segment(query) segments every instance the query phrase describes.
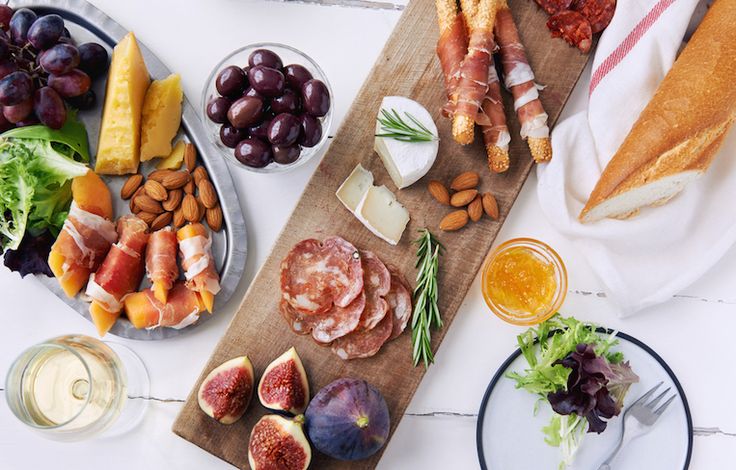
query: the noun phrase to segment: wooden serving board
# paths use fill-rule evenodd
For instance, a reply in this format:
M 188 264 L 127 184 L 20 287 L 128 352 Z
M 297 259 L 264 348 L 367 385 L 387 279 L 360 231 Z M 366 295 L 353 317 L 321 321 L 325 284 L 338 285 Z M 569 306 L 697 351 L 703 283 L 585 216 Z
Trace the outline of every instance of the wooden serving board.
M 511 148 L 512 162 L 510 170 L 500 175 L 490 175 L 479 133 L 473 146 L 461 147 L 452 140 L 449 120 L 440 117 L 440 109 L 445 100 L 443 82 L 435 50 L 438 34 L 434 2 L 430 0 L 413 0 L 406 9 L 289 220 L 269 256 L 252 283 L 241 306 L 194 387 L 173 427 L 175 433 L 237 467 L 247 467 L 247 443 L 253 425 L 266 412 L 255 396 L 244 418 L 230 426 L 221 425 L 203 413 L 197 404 L 196 393 L 202 379 L 210 370 L 230 358 L 248 354 L 258 379 L 268 363 L 293 345 L 297 348 L 308 374 L 312 394 L 338 377 L 363 378 L 382 391 L 389 408 L 393 433 L 425 372 L 424 367 L 412 365 L 410 331 L 389 343 L 373 358 L 343 361 L 327 348 L 318 346 L 310 337 L 294 335 L 279 313 L 279 264 L 292 246 L 303 239 L 340 235 L 361 249 L 373 250 L 383 260 L 399 267 L 411 282 L 415 277 L 415 249 L 411 243 L 420 228 L 428 227 L 448 249 L 441 259 L 439 300 L 444 322 L 443 330 L 433 332 L 433 350 L 439 346 L 472 282 L 533 165 L 526 145 L 518 137 L 519 125 L 513 113 L 512 99 L 506 96 L 506 106 L 512 138 Z M 407 96 L 423 104 L 432 114 L 438 126 L 441 141 L 438 159 L 429 174 L 411 187 L 397 191 L 373 148 L 375 118 L 382 98 L 388 95 Z M 553 124 L 580 75 L 588 58 L 559 40 L 551 39 L 545 24 L 548 16 L 531 0 L 509 0 L 510 5 L 539 83 L 547 85 L 540 96 Z M 411 220 L 399 245 L 392 246 L 373 235 L 341 205 L 334 193 L 358 162 L 372 171 L 377 185 L 386 184 L 410 211 Z M 492 191 L 499 203 L 500 218 L 495 222 L 486 217 L 458 232 L 444 233 L 437 228 L 440 220 L 450 210 L 431 199 L 427 192 L 426 182 L 433 178 L 448 183 L 456 175 L 465 170 L 477 170 L 482 176 L 482 191 Z M 377 466 L 381 453 L 360 462 L 338 462 L 314 451 L 312 468 L 327 469 L 338 468 L 369 469 Z

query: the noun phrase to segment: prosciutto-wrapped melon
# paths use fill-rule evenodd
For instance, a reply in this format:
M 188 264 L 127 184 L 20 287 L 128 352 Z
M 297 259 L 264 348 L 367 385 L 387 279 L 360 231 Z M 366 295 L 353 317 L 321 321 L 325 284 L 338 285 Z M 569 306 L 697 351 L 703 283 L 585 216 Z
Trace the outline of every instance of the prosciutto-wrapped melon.
M 168 292 L 167 301 L 164 303 L 159 300 L 152 289 L 147 289 L 127 296 L 124 301 L 125 312 L 128 318 L 135 327 L 140 329 L 145 328 L 167 327 L 180 329 L 195 323 L 199 318 L 199 314 L 206 309 L 198 293 L 188 289 L 183 282 L 176 282 Z
M 214 297 L 220 290 L 219 277 L 211 250 L 212 241 L 206 228 L 201 223 L 193 223 L 180 228 L 177 233 L 182 267 L 185 273 L 186 285 L 189 289 L 198 293 L 208 312 L 213 312 Z
M 151 289 L 156 299 L 164 305 L 167 301 L 168 293 L 172 288 L 179 275 L 179 270 L 177 264 L 177 246 L 178 246 L 176 234 L 169 226 L 154 232 L 150 235 L 146 252 L 146 270 L 147 276 L 152 285 Z

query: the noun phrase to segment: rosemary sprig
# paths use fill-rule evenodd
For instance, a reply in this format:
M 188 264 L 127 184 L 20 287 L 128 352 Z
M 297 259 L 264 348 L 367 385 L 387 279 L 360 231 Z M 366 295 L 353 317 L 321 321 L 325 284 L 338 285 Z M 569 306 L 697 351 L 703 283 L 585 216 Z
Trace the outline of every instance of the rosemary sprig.
M 444 248 L 434 236 L 425 228 L 420 230 L 421 236 L 413 242 L 418 246 L 416 267 L 418 270 L 416 287 L 414 291 L 414 312 L 412 318 L 412 353 L 414 365 L 418 365 L 420 361 L 424 362 L 425 368 L 435 361 L 431 348 L 431 327 L 438 329 L 442 327 L 442 321 L 438 305 L 438 289 L 437 278 L 439 263 L 439 258 Z
M 374 135 L 377 137 L 385 137 L 394 139 L 405 142 L 424 142 L 436 140 L 438 137 L 412 115 L 407 112 L 403 112 L 410 122 L 401 117 L 395 109 L 391 108 L 391 110 L 381 109 L 380 114 L 377 119 L 381 126 L 382 133 Z

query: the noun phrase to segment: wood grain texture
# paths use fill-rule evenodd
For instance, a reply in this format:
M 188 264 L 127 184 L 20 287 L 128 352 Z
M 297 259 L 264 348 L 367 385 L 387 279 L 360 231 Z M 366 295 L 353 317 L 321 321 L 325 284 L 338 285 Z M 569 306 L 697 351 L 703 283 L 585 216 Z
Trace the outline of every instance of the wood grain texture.
M 326 348 L 318 346 L 309 338 L 293 334 L 278 312 L 280 262 L 293 245 L 303 239 L 339 235 L 354 243 L 358 248 L 372 250 L 386 262 L 400 267 L 411 282 L 415 276 L 415 250 L 411 243 L 419 228 L 429 227 L 447 248 L 440 265 L 440 306 L 445 324 L 443 330 L 433 332 L 433 350 L 437 349 L 533 165 L 527 146 L 518 138 L 519 124 L 514 115 L 511 97 L 505 96 L 507 113 L 512 134 L 510 171 L 499 175 L 489 173 L 479 131 L 473 146 L 461 147 L 451 140 L 449 120 L 440 117 L 440 109 L 445 99 L 439 63 L 435 54 L 438 29 L 433 0 L 413 0 L 406 9 L 335 137 L 326 155 L 307 186 L 295 210 L 275 244 L 272 252 L 256 276 L 228 330 L 219 343 L 173 426 L 175 433 L 238 467 L 247 467 L 247 444 L 251 428 L 265 412 L 255 398 L 243 419 L 231 426 L 221 425 L 201 412 L 196 401 L 196 391 L 203 377 L 213 368 L 231 357 L 248 354 L 258 378 L 269 362 L 292 346 L 296 347 L 306 367 L 313 393 L 338 377 L 364 378 L 382 391 L 390 411 L 393 433 L 425 372 L 424 367 L 412 367 L 409 333 L 386 345 L 376 357 L 344 362 Z M 381 101 L 385 95 L 400 95 L 410 97 L 423 104 L 432 114 L 438 125 L 441 141 L 438 159 L 429 175 L 411 187 L 397 191 L 373 148 L 374 121 Z M 509 0 L 539 83 L 546 85 L 541 98 L 553 124 L 557 118 L 588 58 L 559 40 L 551 39 L 545 25 L 547 17 L 531 0 Z M 375 174 L 376 184 L 386 184 L 410 211 L 411 221 L 400 243 L 393 247 L 374 236 L 343 207 L 333 194 L 358 162 Z M 467 170 L 476 170 L 482 174 L 481 190 L 493 192 L 500 207 L 500 220 L 492 221 L 486 217 L 458 232 L 442 233 L 436 227 L 450 209 L 435 202 L 427 193 L 426 182 L 435 178 L 448 184 L 454 175 Z M 375 468 L 381 453 L 369 459 L 348 464 L 330 459 L 314 451 L 312 468 L 327 469 L 339 468 L 366 469 Z

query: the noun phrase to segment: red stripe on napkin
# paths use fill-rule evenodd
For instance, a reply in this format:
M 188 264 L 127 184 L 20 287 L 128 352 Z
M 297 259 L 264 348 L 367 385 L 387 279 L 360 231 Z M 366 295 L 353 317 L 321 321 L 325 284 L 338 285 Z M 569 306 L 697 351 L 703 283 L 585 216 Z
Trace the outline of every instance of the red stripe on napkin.
M 628 54 L 650 28 L 659 18 L 665 10 L 673 4 L 675 0 L 659 0 L 647 14 L 634 28 L 623 41 L 599 66 L 592 75 L 589 88 L 589 97 L 593 93 L 604 77 L 616 67 Z

